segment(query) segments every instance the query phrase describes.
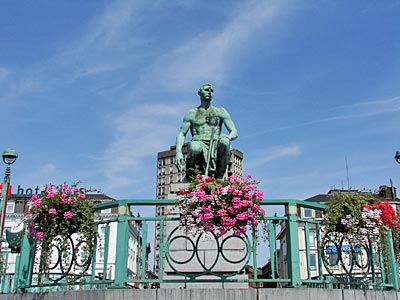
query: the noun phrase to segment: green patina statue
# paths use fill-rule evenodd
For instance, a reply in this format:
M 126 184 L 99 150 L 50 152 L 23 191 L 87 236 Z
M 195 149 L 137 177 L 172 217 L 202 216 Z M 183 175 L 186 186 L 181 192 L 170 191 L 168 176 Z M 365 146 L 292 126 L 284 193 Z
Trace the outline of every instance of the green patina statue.
M 176 163 L 179 169 L 185 162 L 182 152 L 182 148 L 185 141 L 185 137 L 189 129 L 192 136 L 192 141 L 188 143 L 188 152 L 186 162 L 186 180 L 188 181 L 193 175 L 194 169 L 198 166 L 202 174 L 206 176 L 213 176 L 217 178 L 223 178 L 228 163 L 230 158 L 230 153 L 231 147 L 230 142 L 238 137 L 236 128 L 228 112 L 223 108 L 218 108 L 211 105 L 211 101 L 213 96 L 213 89 L 211 84 L 203 84 L 198 91 L 201 100 L 201 104 L 196 108 L 189 110 L 183 120 L 176 142 Z M 222 124 L 224 124 L 230 134 L 221 134 Z

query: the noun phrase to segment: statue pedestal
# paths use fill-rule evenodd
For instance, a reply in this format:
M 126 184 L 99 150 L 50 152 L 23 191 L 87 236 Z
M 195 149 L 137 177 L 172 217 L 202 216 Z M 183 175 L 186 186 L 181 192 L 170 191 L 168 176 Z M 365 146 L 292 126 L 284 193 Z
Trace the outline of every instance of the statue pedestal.
M 194 236 L 185 232 L 184 228 L 178 229 L 179 221 L 167 221 L 165 225 L 164 245 L 169 244 L 169 253 L 164 255 L 163 259 L 165 263 L 163 276 L 165 280 L 186 279 L 186 283 L 161 284 L 161 288 L 177 288 L 175 287 L 198 288 L 204 287 L 211 288 L 226 288 L 230 286 L 237 288 L 248 288 L 247 283 L 204 283 L 204 285 L 196 283 L 189 283 L 196 280 L 194 278 L 212 280 L 218 280 L 223 276 L 232 279 L 246 279 L 247 277 L 244 273 L 244 268 L 247 263 L 247 249 L 245 239 L 240 237 L 234 237 L 230 232 L 219 238 L 217 238 L 209 232 Z M 175 199 L 178 191 L 187 187 L 189 184 L 176 184 L 171 186 L 171 192 L 168 196 L 169 199 Z M 177 207 L 169 211 L 169 216 L 174 217 L 179 217 L 179 211 Z M 238 272 L 242 270 L 240 274 Z

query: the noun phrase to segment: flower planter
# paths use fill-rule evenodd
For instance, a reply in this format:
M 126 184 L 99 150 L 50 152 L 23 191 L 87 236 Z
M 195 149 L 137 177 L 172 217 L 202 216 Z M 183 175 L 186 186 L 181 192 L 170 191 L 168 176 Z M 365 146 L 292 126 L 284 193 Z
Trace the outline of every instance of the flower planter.
M 93 203 L 87 201 L 86 196 L 75 184 L 70 187 L 66 184 L 58 186 L 46 185 L 43 192 L 38 195 L 33 195 L 29 202 L 25 217 L 25 222 L 29 235 L 34 241 L 38 251 L 40 250 L 40 259 L 41 263 L 40 270 L 41 274 L 48 272 L 49 254 L 52 248 L 56 247 L 60 253 L 64 253 L 68 251 L 68 244 L 72 234 L 79 233 L 74 239 L 77 244 L 84 242 L 88 248 L 92 248 L 95 244 L 97 235 L 97 229 L 94 218 Z
M 264 194 L 256 189 L 256 182 L 248 177 L 243 179 L 236 176 L 232 176 L 225 180 L 216 179 L 211 177 L 205 178 L 201 176 L 196 176 L 195 180 L 189 185 L 188 189 L 183 190 L 178 193 L 177 206 L 179 207 L 181 219 L 180 225 L 185 228 L 186 232 L 195 235 L 204 232 L 211 232 L 219 237 L 231 231 L 234 235 L 239 236 L 246 233 L 248 226 L 257 226 L 258 222 L 264 219 L 264 210 L 260 207 Z

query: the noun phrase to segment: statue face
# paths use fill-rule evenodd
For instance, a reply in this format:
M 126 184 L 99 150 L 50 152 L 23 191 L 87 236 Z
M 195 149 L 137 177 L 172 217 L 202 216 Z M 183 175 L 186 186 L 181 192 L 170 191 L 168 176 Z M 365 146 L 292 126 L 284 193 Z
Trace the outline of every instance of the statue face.
M 202 85 L 198 93 L 201 98 L 202 99 L 206 100 L 211 101 L 213 96 L 213 89 L 211 85 Z

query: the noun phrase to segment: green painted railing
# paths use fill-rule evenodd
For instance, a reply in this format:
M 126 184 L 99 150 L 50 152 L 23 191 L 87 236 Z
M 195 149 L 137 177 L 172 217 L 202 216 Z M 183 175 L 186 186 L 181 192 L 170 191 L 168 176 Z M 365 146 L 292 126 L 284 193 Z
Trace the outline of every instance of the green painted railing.
M 77 289 L 187 287 L 203 284 L 222 287 L 229 285 L 245 287 L 306 287 L 399 290 L 399 275 L 390 232 L 387 239 L 389 256 L 383 257 L 378 244 L 373 243 L 356 247 L 348 243 L 338 235 L 322 233 L 321 218 L 326 206 L 319 204 L 290 199 L 265 199 L 262 204 L 266 212 L 266 228 L 259 228 L 257 235 L 254 230 L 241 237 L 225 236 L 217 238 L 212 234 L 203 234 L 192 237 L 177 227 L 179 216 L 174 210 L 175 200 L 121 200 L 96 205 L 96 210 L 104 210 L 117 207 L 119 213 L 106 215 L 97 222 L 99 228 L 100 236 L 96 249 L 91 253 L 83 253 L 78 247 L 71 252 L 68 268 L 62 265 L 64 258 L 57 258 L 48 279 L 38 284 L 33 249 L 26 235 L 21 242 L 21 253 L 16 255 L 3 252 L 3 271 L 0 275 L 0 288 L 3 293 L 16 292 Z M 162 205 L 170 208 L 172 212 L 166 216 L 153 217 L 157 205 Z M 135 216 L 130 212 L 137 214 L 138 210 L 147 212 L 148 216 Z M 154 260 L 148 254 L 150 242 Z

